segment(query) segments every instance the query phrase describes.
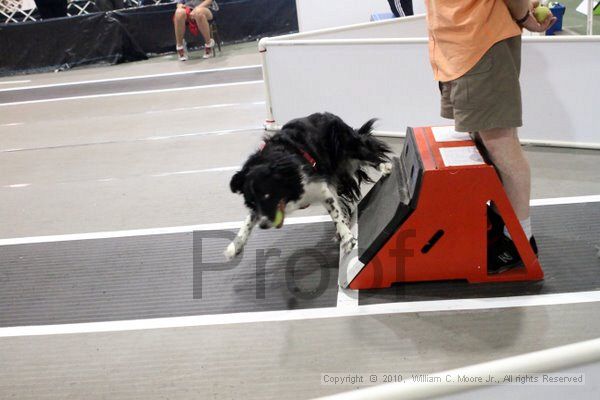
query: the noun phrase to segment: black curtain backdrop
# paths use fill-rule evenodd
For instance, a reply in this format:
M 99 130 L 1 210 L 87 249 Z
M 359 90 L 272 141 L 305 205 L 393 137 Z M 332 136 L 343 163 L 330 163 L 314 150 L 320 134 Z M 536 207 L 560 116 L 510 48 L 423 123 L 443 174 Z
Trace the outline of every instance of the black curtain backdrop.
M 151 6 L 40 21 L 0 25 L 0 76 L 71 68 L 77 66 L 102 62 L 112 64 L 145 59 L 150 55 L 174 51 L 175 45 L 172 18 L 176 5 L 172 3 Z M 263 37 L 298 31 L 295 0 L 234 0 L 230 1 L 219 1 L 220 9 L 215 16 L 221 38 L 226 44 L 253 40 Z M 201 37 L 191 37 L 188 32 L 187 42 L 198 45 L 203 44 Z

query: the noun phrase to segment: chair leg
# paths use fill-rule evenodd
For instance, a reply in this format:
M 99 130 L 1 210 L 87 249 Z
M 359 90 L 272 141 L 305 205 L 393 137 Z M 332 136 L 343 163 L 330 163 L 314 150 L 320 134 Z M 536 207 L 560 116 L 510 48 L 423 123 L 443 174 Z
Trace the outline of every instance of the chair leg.
M 220 35 L 217 29 L 215 32 L 215 38 L 217 39 L 216 41 L 219 52 L 221 52 L 221 40 Z
M 210 25 L 211 27 L 211 35 L 212 37 L 215 41 L 217 45 L 219 52 L 221 52 L 221 40 L 220 35 L 218 29 L 218 27 L 214 23 Z

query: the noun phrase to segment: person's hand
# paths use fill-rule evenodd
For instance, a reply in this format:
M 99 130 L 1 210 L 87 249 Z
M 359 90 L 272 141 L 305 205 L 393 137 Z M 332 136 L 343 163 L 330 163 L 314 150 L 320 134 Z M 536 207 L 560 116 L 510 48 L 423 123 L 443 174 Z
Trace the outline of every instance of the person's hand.
M 539 6 L 539 1 L 531 1 L 531 8 L 527 19 L 522 23 L 522 27 L 532 32 L 544 32 L 550 28 L 558 19 L 550 12 L 546 19 L 540 23 L 537 20 L 533 14 L 533 9 Z

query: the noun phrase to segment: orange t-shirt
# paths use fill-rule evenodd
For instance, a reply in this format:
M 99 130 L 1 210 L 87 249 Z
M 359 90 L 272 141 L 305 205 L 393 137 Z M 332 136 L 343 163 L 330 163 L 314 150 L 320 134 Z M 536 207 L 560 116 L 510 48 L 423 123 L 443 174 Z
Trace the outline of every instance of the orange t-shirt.
M 520 35 L 522 30 L 513 19 L 507 6 L 503 0 L 426 0 L 430 59 L 434 74 L 436 80 L 445 82 L 458 78 L 470 70 L 495 43 L 508 38 Z

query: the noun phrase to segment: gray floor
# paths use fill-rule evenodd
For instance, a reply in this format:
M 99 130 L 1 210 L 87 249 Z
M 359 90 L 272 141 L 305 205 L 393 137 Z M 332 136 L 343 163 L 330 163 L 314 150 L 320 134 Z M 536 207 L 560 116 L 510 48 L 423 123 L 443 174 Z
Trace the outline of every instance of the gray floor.
M 587 304 L 473 311 L 400 314 L 378 316 L 107 333 L 30 337 L 0 338 L 0 398 L 189 398 L 304 399 L 349 388 L 319 385 L 321 372 L 369 371 L 388 372 L 403 370 L 430 372 L 597 337 L 600 332 L 599 304 Z M 241 220 L 245 216 L 241 199 L 228 191 L 228 181 L 234 167 L 239 165 L 260 140 L 265 112 L 263 84 L 246 84 L 222 87 L 0 106 L 0 238 L 161 227 Z M 260 64 L 256 43 L 224 48 L 223 56 L 207 61 L 196 58 L 186 63 L 175 62 L 173 55 L 124 65 L 0 79 L 1 89 L 48 84 Z M 541 198 L 600 194 L 600 151 L 526 147 L 533 171 L 533 198 Z M 312 207 L 297 216 L 320 214 L 324 211 Z M 388 139 L 397 150 L 402 140 Z M 25 83 L 5 83 L 18 80 L 31 80 Z M 0 274 L 0 283 L 11 284 Z
M 593 304 L 455 312 L 418 313 L 301 321 L 106 333 L 9 338 L 0 340 L 2 363 L 0 390 L 3 398 L 31 399 L 102 398 L 139 399 L 302 399 L 353 389 L 347 386 L 322 386 L 320 382 L 321 373 L 359 373 L 433 372 L 566 344 L 598 337 L 600 306 Z

